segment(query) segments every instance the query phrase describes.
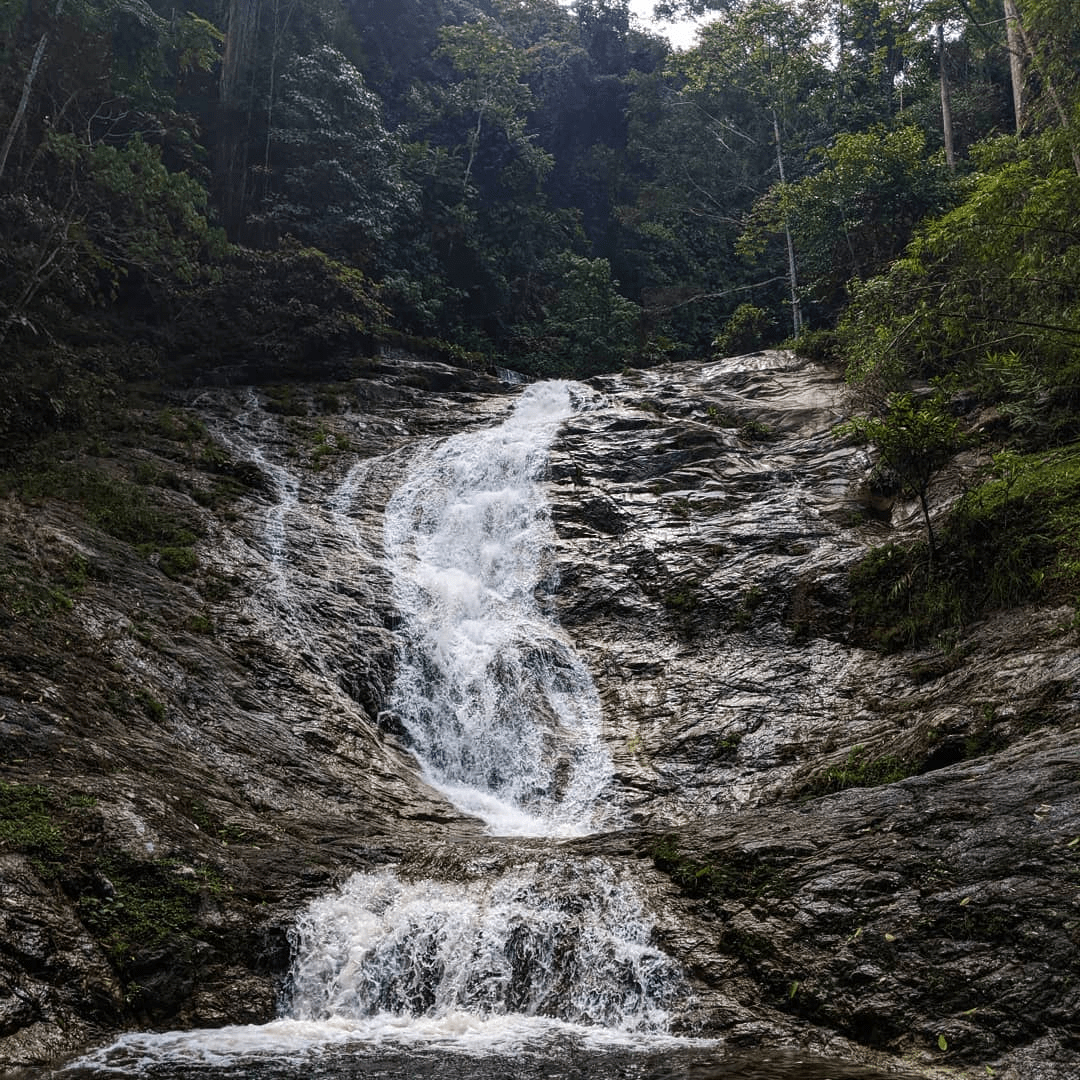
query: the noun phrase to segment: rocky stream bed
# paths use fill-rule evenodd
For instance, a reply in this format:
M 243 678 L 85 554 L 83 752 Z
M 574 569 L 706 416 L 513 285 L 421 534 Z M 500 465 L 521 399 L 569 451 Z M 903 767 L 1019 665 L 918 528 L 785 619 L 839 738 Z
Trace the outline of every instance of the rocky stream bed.
M 834 438 L 844 399 L 836 374 L 781 352 L 605 376 L 578 390 L 580 406 L 561 427 L 545 467 L 555 545 L 547 556 L 545 600 L 594 678 L 612 774 L 595 832 L 557 843 L 561 859 L 606 861 L 633 882 L 654 922 L 654 943 L 682 969 L 689 987 L 671 1031 L 719 1039 L 727 1056 L 787 1048 L 932 1078 L 1080 1079 L 1080 651 L 1069 611 L 1000 611 L 941 648 L 883 657 L 851 642 L 847 569 L 873 544 L 918 533 L 915 509 L 871 492 L 867 451 Z M 308 387 L 198 387 L 145 410 L 104 437 L 62 442 L 0 506 L 0 755 L 0 1067 L 44 1067 L 123 1031 L 266 1022 L 277 1013 L 297 912 L 359 870 L 454 883 L 538 864 L 542 841 L 493 837 L 423 778 L 390 701 L 400 621 L 384 549 L 383 514 L 420 442 L 498 423 L 520 390 L 497 378 L 397 356 L 337 384 Z M 940 478 L 933 503 L 943 508 L 975 462 L 962 458 Z

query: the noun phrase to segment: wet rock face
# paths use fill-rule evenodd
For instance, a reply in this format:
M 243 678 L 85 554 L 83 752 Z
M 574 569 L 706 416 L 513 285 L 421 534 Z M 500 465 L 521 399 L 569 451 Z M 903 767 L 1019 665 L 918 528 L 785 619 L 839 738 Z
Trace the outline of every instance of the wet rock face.
M 907 507 L 867 491 L 868 456 L 830 435 L 844 408 L 836 375 L 784 352 L 597 378 L 549 459 L 558 618 L 597 681 L 615 777 L 611 833 L 566 844 L 565 851 L 631 865 L 657 918 L 657 937 L 689 974 L 697 1001 L 682 1023 L 740 1046 L 799 1044 L 828 1055 L 904 1054 L 926 1076 L 941 1064 L 1022 1080 L 1080 1075 L 1072 1021 L 1077 1013 L 1080 661 L 1060 611 L 1003 612 L 945 652 L 880 658 L 847 641 L 847 569 L 871 544 L 918 529 Z M 384 711 L 394 676 L 397 618 L 382 549 L 382 512 L 418 441 L 496 422 L 509 409 L 509 389 L 496 380 L 402 358 L 337 388 L 195 391 L 106 454 L 76 447 L 77 461 L 108 473 L 151 478 L 147 496 L 198 525 L 197 565 L 164 572 L 162 552 L 118 539 L 59 496 L 2 506 L 4 655 L 0 663 L 0 862 L 0 1063 L 35 1062 L 117 1027 L 208 1025 L 270 1018 L 288 962 L 288 929 L 304 904 L 354 871 L 397 862 L 417 876 L 456 881 L 464 861 L 496 871 L 535 857 L 535 844 L 495 842 L 421 781 L 399 724 Z
M 764 354 L 714 364 L 653 371 L 596 381 L 605 403 L 568 427 L 552 465 L 555 518 L 560 531 L 561 618 L 591 656 L 627 786 L 643 796 L 629 801 L 637 820 L 684 821 L 699 814 L 754 803 L 791 787 L 796 769 L 819 752 L 847 714 L 861 659 L 843 644 L 846 566 L 867 542 L 850 524 L 859 518 L 857 491 L 868 464 L 863 450 L 839 446 L 830 431 L 841 418 L 841 387 L 833 374 L 789 356 Z
M 1059 632 L 1063 613 L 1000 615 L 947 653 L 884 659 L 848 643 L 847 570 L 871 545 L 918 529 L 898 505 L 893 530 L 866 511 L 867 456 L 861 448 L 839 444 L 831 432 L 842 415 L 842 388 L 834 374 L 785 354 L 770 353 L 596 380 L 602 401 L 568 425 L 552 463 L 552 497 L 558 534 L 561 620 L 586 654 L 603 696 L 607 725 L 633 821 L 675 824 L 698 820 L 698 815 L 784 801 L 885 773 L 877 764 L 890 761 L 896 775 L 927 771 L 1042 729 L 1075 724 L 1077 662 L 1074 638 Z
M 1080 1075 L 1079 1048 L 1066 1033 L 1076 1008 L 1080 752 L 1076 735 L 1080 657 L 1064 611 L 1000 613 L 945 652 L 882 658 L 847 641 L 847 568 L 870 545 L 918 528 L 900 505 L 892 531 L 866 505 L 868 462 L 861 449 L 838 445 L 830 432 L 842 414 L 841 389 L 830 373 L 785 355 L 764 355 L 595 381 L 606 400 L 567 428 L 552 466 L 555 519 L 560 533 L 561 619 L 589 660 L 603 698 L 625 813 L 650 831 L 638 844 L 682 890 L 685 908 L 664 900 L 666 943 L 701 980 L 699 1023 L 754 1042 L 765 1015 L 775 1030 L 826 1029 L 864 1046 L 920 1055 L 924 1062 L 968 1062 L 1010 1077 Z
M 460 825 L 459 815 L 418 780 L 414 759 L 378 723 L 394 663 L 394 617 L 381 557 L 381 507 L 401 475 L 396 452 L 417 438 L 486 422 L 505 407 L 499 381 L 404 360 L 336 389 L 204 390 L 136 419 L 112 446 L 59 447 L 56 475 L 75 475 L 83 488 L 37 479 L 46 492 L 29 507 L 9 499 L 0 514 L 0 608 L 6 645 L 0 664 L 0 857 L 5 859 L 0 916 L 0 1063 L 36 1062 L 117 1027 L 210 1025 L 270 1019 L 276 1011 L 289 952 L 287 933 L 301 905 L 355 867 L 395 859 L 412 832 Z M 87 474 L 110 514 L 137 509 L 148 530 L 144 546 L 109 534 L 112 521 L 85 494 Z M 156 530 L 169 513 L 198 538 L 188 561 L 169 566 Z M 452 400 L 430 389 L 454 379 Z M 368 476 L 364 465 L 377 457 L 385 467 Z
M 671 921 L 667 943 L 712 986 L 720 986 L 745 1009 L 782 1012 L 776 1026 L 824 1028 L 863 1045 L 907 1054 L 926 1063 L 936 1059 L 1016 1077 L 1074 1075 L 1078 1058 L 1069 1019 L 1080 1005 L 1075 977 L 1077 959 L 1075 838 L 1080 825 L 1075 796 L 1079 755 L 1073 746 L 1063 749 L 1014 748 L 992 761 L 980 759 L 882 787 L 843 792 L 796 808 L 762 807 L 653 839 L 658 864 L 681 883 L 694 916 Z M 706 1022 L 729 1009 L 728 1002 L 703 996 Z

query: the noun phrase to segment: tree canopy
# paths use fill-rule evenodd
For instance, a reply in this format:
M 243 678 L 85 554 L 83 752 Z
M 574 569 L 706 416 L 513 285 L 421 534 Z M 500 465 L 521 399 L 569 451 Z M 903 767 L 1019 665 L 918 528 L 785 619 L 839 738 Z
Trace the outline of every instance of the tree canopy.
M 316 249 L 343 272 L 360 272 L 381 316 L 366 340 L 397 334 L 521 369 L 575 371 L 707 353 L 714 339 L 776 343 L 792 330 L 822 336 L 857 378 L 887 379 L 966 365 L 1028 405 L 1074 396 L 1076 183 L 1080 165 L 1079 41 L 1067 0 L 1023 0 L 1015 18 L 993 0 L 686 0 L 663 5 L 668 14 L 706 14 L 694 47 L 679 53 L 635 20 L 626 0 L 198 0 L 184 13 L 158 0 L 11 0 L 0 7 L 0 262 L 0 340 L 26 371 L 38 369 L 45 346 L 101 334 L 106 311 L 149 326 L 139 338 L 163 357 L 162 324 L 184 318 L 242 263 Z M 171 363 L 204 355 L 173 335 L 167 343 Z

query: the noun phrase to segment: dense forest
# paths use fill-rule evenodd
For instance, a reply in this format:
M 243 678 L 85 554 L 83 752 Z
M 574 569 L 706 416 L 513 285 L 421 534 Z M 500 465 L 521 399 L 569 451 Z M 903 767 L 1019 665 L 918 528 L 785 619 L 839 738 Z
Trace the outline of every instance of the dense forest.
M 637 22 L 618 0 L 198 0 L 184 11 L 158 0 L 1 0 L 0 14 L 0 439 L 10 450 L 53 430 L 82 426 L 131 385 L 174 380 L 322 378 L 395 346 L 469 365 L 501 365 L 536 375 L 580 375 L 785 343 L 847 369 L 860 410 L 849 431 L 876 444 L 897 483 L 926 503 L 935 469 L 973 437 L 971 415 L 993 436 L 990 470 L 965 496 L 942 536 L 928 524 L 923 549 L 883 549 L 864 570 L 873 596 L 867 632 L 886 647 L 938 632 L 982 605 L 1035 597 L 1075 601 L 1080 582 L 1080 68 L 1080 25 L 1075 0 L 700 0 L 658 4 L 665 17 L 705 17 L 694 48 L 679 52 Z

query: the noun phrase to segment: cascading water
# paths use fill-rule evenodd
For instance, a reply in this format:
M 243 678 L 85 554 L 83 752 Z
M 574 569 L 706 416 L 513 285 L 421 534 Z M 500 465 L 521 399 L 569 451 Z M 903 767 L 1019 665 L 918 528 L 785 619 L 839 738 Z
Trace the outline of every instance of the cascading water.
M 596 799 L 610 778 L 611 764 L 599 740 L 600 706 L 591 677 L 543 604 L 556 584 L 549 563 L 552 542 L 550 518 L 539 480 L 559 424 L 574 411 L 575 383 L 551 382 L 528 387 L 507 421 L 486 431 L 462 433 L 420 453 L 385 511 L 385 545 L 401 619 L 401 653 L 390 708 L 415 751 L 428 780 L 462 810 L 484 820 L 496 835 L 579 835 L 593 828 Z
M 257 396 L 253 393 L 248 397 L 247 408 L 235 420 L 235 424 L 244 434 L 231 430 L 219 430 L 215 433 L 221 441 L 239 454 L 242 459 L 252 461 L 269 481 L 276 497 L 265 512 L 262 533 L 267 555 L 272 590 L 279 600 L 284 599 L 288 590 L 287 573 L 287 552 L 289 516 L 299 507 L 300 480 L 296 474 L 270 457 L 260 445 L 256 433 L 246 431 L 261 414 Z
M 543 603 L 556 584 L 550 568 L 551 524 L 540 481 L 558 427 L 575 409 L 575 384 L 554 381 L 528 388 L 505 423 L 429 445 L 417 455 L 385 511 L 384 541 L 399 616 L 400 657 L 390 706 L 431 783 L 498 834 L 563 836 L 584 833 L 593 824 L 594 806 L 612 770 L 600 740 L 600 704 L 590 676 Z M 391 872 L 354 875 L 341 890 L 312 904 L 296 929 L 289 1012 L 299 1021 L 360 1020 L 406 1015 L 446 1024 L 456 1017 L 538 1017 L 626 1032 L 665 1028 L 666 1007 L 683 986 L 676 966 L 650 943 L 651 929 L 633 889 L 599 859 L 582 864 L 554 856 L 497 874 L 462 871 L 457 882 L 406 881 Z M 337 497 L 347 511 L 347 482 Z
M 521 865 L 496 877 L 450 882 L 405 882 L 391 872 L 354 875 L 342 889 L 313 903 L 296 928 L 290 1013 L 299 1020 L 362 1019 L 403 1014 L 446 1023 L 464 1015 L 480 1020 L 509 1016 L 540 1017 L 626 1032 L 664 1030 L 668 1019 L 666 1008 L 683 987 L 677 967 L 650 942 L 651 926 L 633 889 L 604 862 L 592 858 L 581 865 L 549 857 L 538 863 Z
M 504 1054 L 558 1039 L 585 1046 L 660 1046 L 671 1010 L 685 1001 L 687 987 L 676 964 L 652 943 L 652 928 L 627 872 L 597 857 L 584 860 L 554 849 L 538 858 L 535 844 L 515 855 L 512 846 L 492 866 L 463 860 L 448 880 L 416 879 L 399 870 L 355 874 L 340 889 L 317 900 L 301 915 L 293 934 L 293 961 L 282 1019 L 268 1025 L 160 1035 L 132 1034 L 72 1066 L 75 1073 L 184 1076 L 186 1066 L 227 1075 L 297 1075 L 266 1063 L 290 1059 L 309 1074 L 311 1055 L 346 1043 L 351 1055 L 385 1043 Z M 601 822 L 595 808 L 613 770 L 600 742 L 600 704 L 591 677 L 551 615 L 553 535 L 540 481 L 551 444 L 585 388 L 555 381 L 527 388 L 504 423 L 428 445 L 417 454 L 385 511 L 384 546 L 399 615 L 400 656 L 387 716 L 409 739 L 427 781 L 497 835 L 563 837 L 585 834 Z M 355 495 L 355 471 L 313 508 L 305 508 L 291 473 L 269 471 L 282 508 L 264 515 L 264 533 L 281 598 L 280 616 L 292 625 L 302 614 L 290 584 L 287 529 L 302 515 L 308 545 L 360 539 L 348 521 Z M 320 638 L 311 613 L 303 611 L 304 638 Z M 349 1067 L 336 1065 L 320 1075 L 350 1075 Z

